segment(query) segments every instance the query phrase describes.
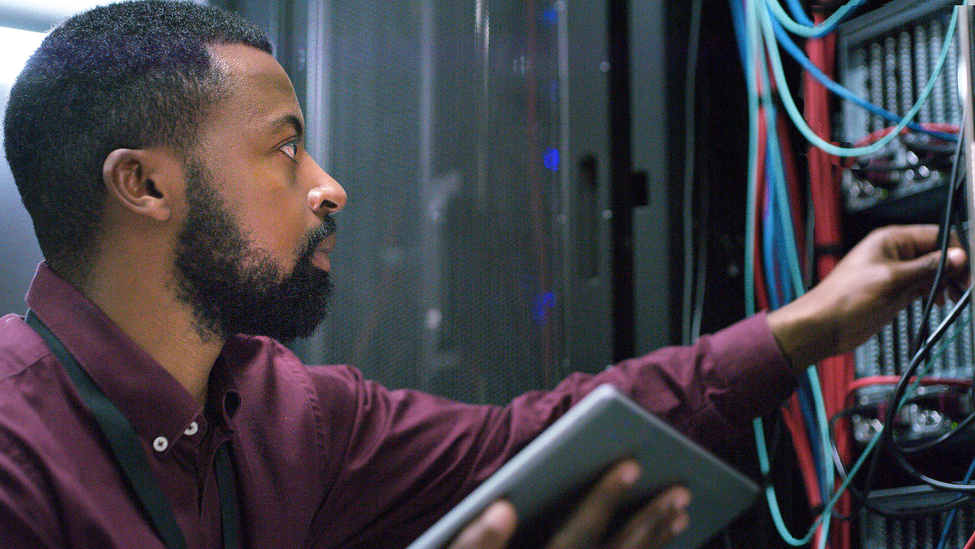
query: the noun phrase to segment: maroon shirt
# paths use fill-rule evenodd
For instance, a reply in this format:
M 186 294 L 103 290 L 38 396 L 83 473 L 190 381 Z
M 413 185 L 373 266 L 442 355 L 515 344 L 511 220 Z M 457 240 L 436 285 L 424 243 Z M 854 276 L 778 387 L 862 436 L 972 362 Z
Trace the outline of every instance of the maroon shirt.
M 237 470 L 244 545 L 259 549 L 313 547 L 404 547 L 593 387 L 609 381 L 653 412 L 720 453 L 731 446 L 754 416 L 773 410 L 792 390 L 795 379 L 760 314 L 685 348 L 670 348 L 623 362 L 596 376 L 573 374 L 551 392 L 528 392 L 504 408 L 461 404 L 415 391 L 385 389 L 346 366 L 308 367 L 285 347 L 268 338 L 237 336 L 227 342 L 211 376 L 204 408 L 90 301 L 41 264 L 27 297 L 27 304 L 61 340 L 108 398 L 122 411 L 137 432 L 153 472 L 169 502 L 190 548 L 220 547 L 221 523 L 213 462 L 216 445 L 230 437 Z M 40 337 L 17 315 L 0 318 L 0 547 L 80 547 L 143 549 L 163 547 L 132 497 L 96 425 L 64 371 Z

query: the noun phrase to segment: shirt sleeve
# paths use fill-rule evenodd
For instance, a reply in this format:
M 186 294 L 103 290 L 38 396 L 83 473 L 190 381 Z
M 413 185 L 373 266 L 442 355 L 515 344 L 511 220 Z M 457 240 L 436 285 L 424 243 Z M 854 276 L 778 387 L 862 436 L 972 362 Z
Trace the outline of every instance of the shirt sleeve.
M 720 455 L 726 455 L 752 418 L 775 409 L 794 387 L 794 375 L 773 338 L 762 313 L 715 334 L 702 337 L 692 346 L 667 348 L 617 364 L 596 375 L 572 374 L 553 390 L 528 392 L 504 407 L 469 405 L 410 390 L 388 390 L 363 378 L 357 370 L 347 367 L 312 367 L 312 377 L 325 408 L 326 440 L 341 458 L 327 467 L 327 495 L 316 522 L 328 524 L 328 530 L 320 532 L 323 545 L 334 547 L 404 547 L 597 385 L 611 383 L 648 410 Z
M 10 440 L 5 434 L 0 434 L 0 537 L 5 548 L 44 548 L 61 546 L 57 520 L 53 506 L 49 505 L 52 490 L 45 490 L 45 485 L 24 454 L 24 449 Z

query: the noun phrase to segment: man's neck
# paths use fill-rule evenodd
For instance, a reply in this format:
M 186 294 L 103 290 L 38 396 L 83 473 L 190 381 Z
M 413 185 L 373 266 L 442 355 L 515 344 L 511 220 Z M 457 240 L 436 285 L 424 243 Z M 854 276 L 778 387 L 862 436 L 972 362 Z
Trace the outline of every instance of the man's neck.
M 153 358 L 168 372 L 201 404 L 205 403 L 208 378 L 225 342 L 217 337 L 203 339 L 196 328 L 191 307 L 176 299 L 169 287 L 154 273 L 143 270 L 137 275 L 130 272 L 128 276 L 95 275 L 82 291 L 91 300 L 129 337 Z M 124 270 L 102 269 L 100 273 L 124 273 Z

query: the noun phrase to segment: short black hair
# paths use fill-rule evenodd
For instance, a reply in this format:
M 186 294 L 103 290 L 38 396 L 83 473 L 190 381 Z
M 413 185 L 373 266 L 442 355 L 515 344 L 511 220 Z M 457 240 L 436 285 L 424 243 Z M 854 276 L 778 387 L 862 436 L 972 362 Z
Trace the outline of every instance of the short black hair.
M 200 124 L 229 88 L 211 58 L 208 46 L 216 44 L 243 44 L 271 53 L 272 48 L 264 32 L 234 13 L 185 1 L 165 0 L 140 0 L 107 5 L 76 15 L 54 28 L 31 57 L 10 90 L 4 121 L 4 150 L 24 205 L 32 218 L 39 245 L 50 268 L 79 287 L 87 281 L 98 246 L 106 189 L 101 176 L 104 159 L 114 149 L 168 146 L 184 156 L 195 144 Z

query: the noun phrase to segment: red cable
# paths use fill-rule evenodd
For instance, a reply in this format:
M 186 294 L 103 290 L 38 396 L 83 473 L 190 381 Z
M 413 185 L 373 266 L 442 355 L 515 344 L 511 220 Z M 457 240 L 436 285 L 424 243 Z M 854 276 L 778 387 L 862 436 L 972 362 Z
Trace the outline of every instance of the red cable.
M 809 441 L 809 436 L 802 418 L 801 407 L 798 402 L 798 395 L 793 394 L 782 409 L 782 416 L 792 436 L 793 444 L 800 470 L 804 472 L 802 476 L 810 506 L 815 507 L 822 503 L 819 484 L 816 475 L 807 475 L 804 471 L 815 471 L 815 466 Z
M 761 259 L 762 239 L 762 211 L 766 197 L 764 181 L 766 154 L 766 130 L 764 109 L 760 108 L 758 114 L 758 145 L 756 179 L 755 183 L 757 191 L 755 209 L 756 214 L 754 240 L 753 270 L 757 304 L 759 310 L 766 310 L 771 306 L 764 275 L 764 265 Z
M 776 122 L 783 161 L 794 231 L 793 236 L 796 244 L 800 266 L 804 272 L 806 251 L 805 222 L 799 188 L 800 186 L 791 143 L 791 139 L 784 113 L 779 112 Z
M 797 460 L 797 464 L 801 474 L 810 506 L 815 507 L 822 503 L 818 473 L 816 469 L 808 434 L 805 429 L 802 412 L 795 394 L 783 411 L 783 417 L 789 427 Z M 759 151 L 758 190 L 756 214 L 760 220 L 766 197 L 765 190 L 764 163 L 767 159 L 767 112 L 760 106 L 758 123 L 759 135 Z M 775 121 L 779 139 L 785 138 L 780 144 L 783 162 L 787 177 L 791 176 L 788 186 L 790 203 L 792 202 L 794 215 L 799 211 L 798 204 L 791 199 L 798 199 L 798 184 L 790 148 L 786 148 L 789 142 L 788 131 L 782 132 L 781 117 Z M 765 284 L 758 285 L 760 269 L 756 268 L 756 276 L 757 294 L 764 294 L 764 308 L 768 308 L 768 297 L 765 293 Z M 821 527 L 815 532 L 814 545 L 818 545 L 823 532 Z M 760 235 L 762 231 L 756 230 L 756 250 L 760 249 Z M 775 92 L 776 84 L 773 78 L 769 86 L 769 93 Z M 759 96 L 763 93 L 761 81 L 758 85 Z M 756 252 L 756 263 L 761 263 L 757 258 L 761 255 Z M 799 230 L 805 224 L 799 223 Z
M 815 147 L 810 147 L 808 154 L 811 193 L 815 212 L 814 241 L 817 248 L 816 259 L 816 271 L 820 279 L 826 276 L 838 262 L 842 239 L 838 174 L 834 168 L 834 157 Z M 845 389 L 853 380 L 853 357 L 848 354 L 823 360 L 818 366 L 825 406 L 830 417 L 844 407 Z M 831 134 L 829 101 L 827 89 L 806 71 L 804 78 L 805 117 L 815 133 L 828 140 Z M 829 35 L 823 38 L 806 40 L 806 52 L 811 61 L 827 75 L 832 75 L 835 55 L 835 35 Z M 849 522 L 845 521 L 838 524 L 829 540 L 830 549 L 850 549 L 852 540 L 852 530 Z M 835 443 L 840 456 L 846 460 L 849 456 L 849 438 L 846 430 L 838 426 Z M 850 508 L 849 494 L 843 494 L 837 505 L 837 511 L 844 514 L 848 513 Z M 816 23 L 820 23 L 826 19 L 823 14 L 818 13 L 813 15 Z
M 973 533 L 966 544 L 963 549 L 971 549 L 975 548 L 975 533 Z
M 891 126 L 874 131 L 857 141 L 853 146 L 860 147 L 870 145 L 887 136 L 897 126 Z M 958 133 L 960 129 L 958 125 L 945 123 L 921 123 L 921 127 L 930 131 L 937 131 L 945 133 Z M 899 133 L 904 136 L 912 131 L 905 127 Z
M 871 376 L 857 379 L 850 383 L 846 391 L 845 402 L 849 402 L 854 392 L 864 387 L 880 385 L 889 385 L 894 386 L 901 380 L 900 376 Z M 921 385 L 949 385 L 963 388 L 967 388 L 971 386 L 971 382 L 963 379 L 951 378 L 928 377 L 921 380 Z M 916 377 L 911 377 L 912 381 L 916 380 Z
M 782 417 L 791 434 L 793 446 L 810 507 L 814 508 L 822 504 L 822 498 L 808 434 L 802 417 L 802 413 L 797 394 L 793 393 L 782 410 Z M 824 530 L 820 527 L 815 531 L 813 543 L 809 546 L 815 547 L 819 545 L 819 540 Z

